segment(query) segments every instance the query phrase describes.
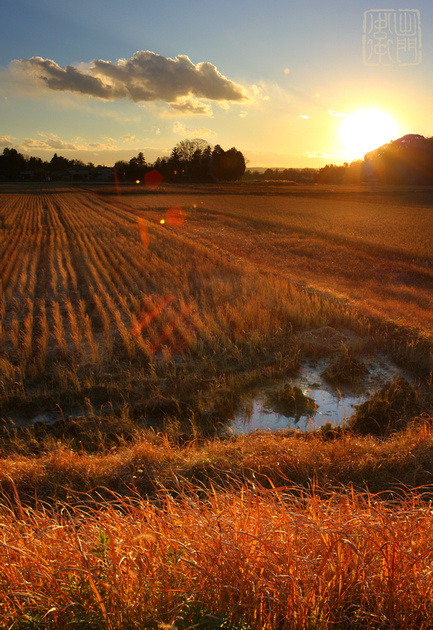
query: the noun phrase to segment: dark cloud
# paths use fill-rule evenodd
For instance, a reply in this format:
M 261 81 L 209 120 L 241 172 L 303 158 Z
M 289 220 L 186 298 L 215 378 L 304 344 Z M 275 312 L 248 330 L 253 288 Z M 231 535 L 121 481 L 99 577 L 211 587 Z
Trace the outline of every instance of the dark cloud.
M 117 96 L 113 87 L 105 84 L 98 78 L 82 72 L 74 67 L 69 65 L 63 68 L 51 60 L 38 57 L 15 62 L 18 66 L 36 79 L 44 82 L 47 87 L 53 90 L 75 92 L 101 98 L 111 99 Z
M 135 102 L 161 100 L 180 108 L 187 107 L 191 113 L 204 113 L 204 105 L 200 108 L 198 100 L 191 106 L 191 98 L 219 101 L 243 101 L 248 98 L 244 88 L 225 77 L 211 63 L 205 62 L 194 65 L 186 55 L 180 55 L 173 59 L 164 57 L 150 51 L 138 51 L 129 59 L 120 59 L 116 63 L 102 60 L 93 60 L 88 70 L 82 70 L 70 65 L 63 68 L 53 61 L 39 57 L 15 61 L 16 65 L 29 74 L 36 80 L 43 83 L 50 89 L 77 93 L 99 98 L 111 100 L 121 98 L 127 98 Z

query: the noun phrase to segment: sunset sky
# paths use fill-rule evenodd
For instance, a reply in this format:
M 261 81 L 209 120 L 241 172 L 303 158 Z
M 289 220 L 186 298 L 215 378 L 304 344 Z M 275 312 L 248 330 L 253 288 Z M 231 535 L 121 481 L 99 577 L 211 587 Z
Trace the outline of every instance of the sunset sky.
M 228 149 L 233 146 L 245 153 L 249 167 L 315 167 L 361 158 L 366 151 L 410 132 L 433 136 L 433 3 L 429 0 L 410 1 L 322 0 L 212 0 L 186 1 L 110 0 L 3 0 L 0 24 L 0 148 L 13 147 L 24 154 L 49 159 L 55 154 L 110 166 L 120 159 L 128 160 L 142 150 L 148 162 L 165 155 L 182 139 L 199 137 Z M 378 27 L 379 10 L 389 10 Z M 404 19 L 400 9 L 411 10 Z

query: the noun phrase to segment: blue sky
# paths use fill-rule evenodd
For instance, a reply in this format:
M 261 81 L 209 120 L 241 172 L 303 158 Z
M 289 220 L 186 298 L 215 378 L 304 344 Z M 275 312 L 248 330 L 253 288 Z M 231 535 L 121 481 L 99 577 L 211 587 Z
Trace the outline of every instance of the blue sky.
M 362 157 L 364 151 L 409 132 L 432 136 L 433 3 L 424 0 L 416 3 L 349 0 L 219 1 L 76 0 L 66 3 L 55 0 L 2 0 L 2 18 L 0 22 L 0 147 L 14 147 L 25 154 L 50 159 L 55 151 L 66 157 L 110 165 L 143 151 L 149 162 L 168 153 L 181 139 L 201 137 L 226 149 L 235 146 L 245 154 L 251 166 L 321 166 Z M 401 8 L 409 11 L 405 24 L 408 32 L 393 32 L 392 20 L 402 20 Z M 385 8 L 389 22 L 380 34 L 375 20 Z M 371 46 L 385 40 L 382 57 L 374 54 Z

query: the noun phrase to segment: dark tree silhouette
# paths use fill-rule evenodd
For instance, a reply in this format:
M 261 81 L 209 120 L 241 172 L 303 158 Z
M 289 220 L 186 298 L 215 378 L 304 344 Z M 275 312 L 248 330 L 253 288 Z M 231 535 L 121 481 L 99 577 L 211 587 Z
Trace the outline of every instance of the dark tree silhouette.
M 143 181 L 144 176 L 148 169 L 146 161 L 142 152 L 139 152 L 137 156 L 132 158 L 129 162 L 128 169 L 128 179 L 133 180 L 138 180 Z
M 234 147 L 225 152 L 220 145 L 216 145 L 212 154 L 212 169 L 215 176 L 218 180 L 225 181 L 232 181 L 240 179 L 244 176 L 246 166 L 243 154 Z
M 26 160 L 23 155 L 19 153 L 13 148 L 5 148 L 2 155 L 0 157 L 0 177 L 5 181 L 16 181 L 20 179 L 20 173 L 27 168 Z
M 369 178 L 373 178 L 386 183 L 433 184 L 433 137 L 427 138 L 417 134 L 408 134 L 396 140 L 386 144 L 366 154 L 364 159 L 366 172 Z

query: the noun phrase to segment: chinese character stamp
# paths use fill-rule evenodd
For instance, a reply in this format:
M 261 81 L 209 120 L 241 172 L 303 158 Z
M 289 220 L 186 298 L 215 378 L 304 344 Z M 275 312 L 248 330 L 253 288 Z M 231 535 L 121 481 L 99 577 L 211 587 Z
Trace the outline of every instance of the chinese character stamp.
M 419 10 L 411 9 L 385 9 L 381 10 L 369 10 L 364 12 L 363 33 L 363 56 L 364 64 L 373 66 L 386 65 L 418 65 L 421 61 L 421 37 L 420 14 Z

